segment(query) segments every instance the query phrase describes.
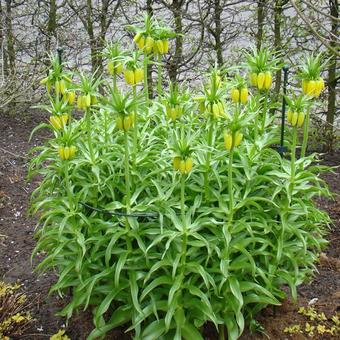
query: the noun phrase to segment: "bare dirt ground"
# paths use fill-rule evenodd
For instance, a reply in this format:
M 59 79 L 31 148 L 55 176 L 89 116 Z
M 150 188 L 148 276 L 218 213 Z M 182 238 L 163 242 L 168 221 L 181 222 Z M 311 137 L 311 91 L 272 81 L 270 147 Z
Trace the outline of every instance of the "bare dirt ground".
M 33 188 L 38 184 L 38 178 L 29 184 L 26 180 L 27 170 L 27 164 L 29 160 L 28 151 L 35 145 L 42 143 L 47 136 L 46 132 L 41 131 L 29 142 L 29 136 L 33 128 L 45 118 L 39 114 L 24 116 L 2 115 L 0 122 L 0 280 L 22 283 L 24 290 L 33 304 L 32 315 L 36 320 L 33 327 L 19 339 L 47 339 L 61 328 L 66 326 L 66 333 L 73 340 L 81 340 L 86 338 L 92 328 L 91 312 L 84 312 L 75 316 L 69 324 L 65 326 L 65 320 L 56 316 L 56 312 L 65 304 L 66 297 L 62 299 L 54 295 L 48 296 L 48 290 L 56 278 L 55 274 L 50 272 L 39 275 L 33 272 L 34 265 L 38 262 L 39 258 L 31 262 L 31 254 L 35 245 L 34 234 L 35 222 L 34 218 L 28 215 L 29 198 Z M 243 340 L 252 339 L 337 339 L 337 335 L 321 334 L 315 329 L 313 337 L 309 337 L 306 332 L 290 334 L 284 332 L 285 327 L 299 324 L 303 330 L 307 321 L 316 326 L 297 311 L 300 306 L 307 306 L 312 299 L 317 302 L 313 305 L 319 313 L 324 312 L 327 318 L 340 310 L 340 200 L 339 196 L 332 200 L 321 199 L 318 204 L 330 214 L 334 224 L 328 236 L 330 243 L 320 260 L 317 273 L 311 283 L 299 287 L 298 303 L 294 304 L 288 300 L 284 301 L 283 305 L 274 309 L 270 307 L 263 311 L 257 318 L 263 327 L 268 337 L 261 335 L 251 335 L 247 330 L 242 337 Z M 334 173 L 328 173 L 323 176 L 333 192 L 340 194 L 340 170 L 336 169 Z M 324 155 L 324 163 L 333 166 L 340 164 L 340 152 Z M 122 330 L 118 329 L 108 335 L 105 339 L 131 339 Z M 204 332 L 206 339 L 217 339 L 217 334 L 213 327 L 207 325 Z M 326 323 L 332 324 L 329 319 Z

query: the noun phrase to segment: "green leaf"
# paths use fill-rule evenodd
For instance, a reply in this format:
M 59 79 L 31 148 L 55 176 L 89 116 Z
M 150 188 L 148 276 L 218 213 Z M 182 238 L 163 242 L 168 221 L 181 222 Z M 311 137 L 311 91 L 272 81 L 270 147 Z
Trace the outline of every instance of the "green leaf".
M 201 334 L 196 327 L 195 328 L 192 324 L 186 323 L 185 323 L 182 328 L 182 335 L 185 340 L 194 340 L 192 339 L 199 340 L 204 340 L 203 336 Z

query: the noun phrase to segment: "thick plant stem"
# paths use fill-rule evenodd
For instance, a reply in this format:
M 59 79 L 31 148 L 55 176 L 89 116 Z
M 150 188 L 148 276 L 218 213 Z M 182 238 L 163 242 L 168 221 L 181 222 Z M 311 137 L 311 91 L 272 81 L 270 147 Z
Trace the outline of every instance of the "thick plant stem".
M 92 136 L 91 121 L 90 110 L 91 109 L 87 108 L 85 114 L 86 123 L 87 131 L 88 144 L 90 155 L 91 162 L 94 163 L 94 154 L 92 142 Z
M 158 54 L 158 60 L 157 77 L 157 89 L 158 97 L 160 97 L 162 93 L 162 71 L 161 54 Z
M 104 110 L 104 136 L 105 148 L 109 147 L 108 146 L 108 121 L 107 112 L 108 111 Z
M 126 211 L 128 215 L 130 212 L 130 206 L 131 192 L 130 183 L 131 185 L 130 178 L 129 159 L 129 147 L 128 134 L 125 130 L 124 134 L 125 140 L 124 139 L 125 145 L 125 185 L 126 193 L 125 191 L 126 199 Z
M 136 160 L 138 149 L 138 144 L 137 146 L 138 138 L 138 118 L 137 111 L 135 108 L 134 113 L 134 120 L 133 139 L 133 166 L 135 170 L 136 164 Z M 133 97 L 135 101 L 137 95 L 136 90 L 136 85 L 133 85 Z
M 230 153 L 228 167 L 228 183 L 229 203 L 229 217 L 228 219 L 229 225 L 232 223 L 233 219 L 233 211 L 234 207 L 233 196 L 233 180 L 232 175 L 233 159 L 234 147 L 232 146 Z
M 211 151 L 213 136 L 214 122 L 212 118 L 210 118 L 210 124 L 207 137 L 207 142 L 208 148 L 206 156 L 206 168 L 204 174 L 204 179 L 205 195 L 206 199 L 209 199 L 209 176 L 211 157 Z
M 73 210 L 73 196 L 70 185 L 69 174 L 69 164 L 68 160 L 62 162 L 64 162 L 64 171 L 66 186 L 67 195 L 69 203 L 70 209 Z
M 113 89 L 115 93 L 117 90 L 117 74 L 118 73 L 114 72 L 113 77 Z
M 145 99 L 148 106 L 149 100 L 149 96 L 148 81 L 148 77 L 147 73 L 148 69 L 148 57 L 146 53 L 144 53 L 144 85 Z
M 262 134 L 264 134 L 266 125 L 267 114 L 268 106 L 268 96 L 267 91 L 264 98 L 263 115 L 262 120 L 261 133 Z
M 125 150 L 125 189 L 126 209 L 126 214 L 130 214 L 131 208 L 130 203 L 131 205 L 131 183 L 130 178 L 129 157 L 129 145 L 128 134 L 125 130 L 124 134 Z M 131 242 L 129 237 L 127 234 L 126 238 L 128 251 L 132 250 Z M 130 230 L 130 226 L 129 221 L 127 216 L 126 219 L 126 228 L 128 232 Z
M 185 217 L 185 176 L 183 173 L 181 176 L 181 218 L 183 231 L 182 246 L 181 263 L 183 267 L 185 264 L 186 259 L 187 243 L 187 229 Z
M 258 130 L 259 126 L 258 128 L 259 122 L 259 114 L 260 114 L 258 111 L 255 117 L 255 119 L 254 126 L 255 124 L 254 133 L 254 142 L 255 144 L 258 139 Z
M 219 331 L 218 334 L 219 332 L 218 337 L 219 335 L 219 340 L 225 340 L 225 328 L 224 324 L 220 324 L 218 327 Z
M 291 170 L 290 189 L 290 194 L 292 195 L 294 187 L 295 174 L 296 166 L 296 154 L 297 136 L 297 129 L 295 126 L 293 129 L 293 130 L 292 150 L 291 151 Z
M 181 178 L 181 215 L 183 226 L 185 225 L 185 175 L 182 175 Z
M 307 146 L 309 130 L 310 118 L 310 105 L 307 110 L 305 120 L 304 127 L 303 140 L 301 150 L 301 154 L 300 158 L 305 157 Z

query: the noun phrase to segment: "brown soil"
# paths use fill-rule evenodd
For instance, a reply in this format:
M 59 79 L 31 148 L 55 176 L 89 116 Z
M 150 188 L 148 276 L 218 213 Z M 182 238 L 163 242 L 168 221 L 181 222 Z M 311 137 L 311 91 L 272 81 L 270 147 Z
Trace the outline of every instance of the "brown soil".
M 34 235 L 35 221 L 27 212 L 30 194 L 37 183 L 37 179 L 30 183 L 26 183 L 27 166 L 28 158 L 27 153 L 30 148 L 41 143 L 47 136 L 46 132 L 41 131 L 28 141 L 30 133 L 35 126 L 44 118 L 39 113 L 33 116 L 19 117 L 3 115 L 0 121 L 0 279 L 10 282 L 20 281 L 29 298 L 34 304 L 33 315 L 36 320 L 34 327 L 21 339 L 47 339 L 64 326 L 69 337 L 73 340 L 83 340 L 92 328 L 91 312 L 83 312 L 73 318 L 69 325 L 65 325 L 65 320 L 54 315 L 60 308 L 65 305 L 65 301 L 54 295 L 48 297 L 48 290 L 56 278 L 55 274 L 50 272 L 39 275 L 33 272 L 34 265 L 40 260 L 35 258 L 32 265 L 30 256 L 35 245 Z M 338 195 L 334 201 L 322 199 L 317 203 L 324 209 L 328 211 L 334 223 L 328 238 L 330 243 L 325 253 L 321 256 L 318 271 L 311 283 L 303 285 L 299 289 L 298 303 L 294 304 L 288 300 L 284 302 L 282 306 L 275 308 L 270 307 L 263 311 L 257 318 L 270 339 L 310 339 L 305 332 L 291 335 L 283 332 L 285 327 L 300 324 L 302 329 L 309 320 L 297 312 L 299 306 L 307 306 L 309 301 L 314 298 L 318 299 L 313 306 L 328 317 L 340 311 L 340 199 Z M 334 173 L 328 173 L 323 176 L 333 192 L 340 193 L 340 170 L 336 169 Z M 331 165 L 340 165 L 340 152 L 324 155 L 324 163 Z M 118 329 L 110 334 L 106 339 L 128 339 L 128 336 Z M 217 333 L 209 324 L 205 329 L 206 339 L 217 339 Z M 266 339 L 265 336 L 251 334 L 247 330 L 241 339 Z M 321 335 L 315 330 L 313 339 L 335 339 L 337 336 Z M 332 325 L 330 320 L 327 325 Z

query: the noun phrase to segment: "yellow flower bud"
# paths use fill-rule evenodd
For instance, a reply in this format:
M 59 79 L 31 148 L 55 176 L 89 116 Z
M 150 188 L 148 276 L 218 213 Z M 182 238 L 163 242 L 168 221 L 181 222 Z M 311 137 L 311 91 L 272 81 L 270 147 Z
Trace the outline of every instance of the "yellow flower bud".
M 109 60 L 107 66 L 109 74 L 112 75 L 114 74 L 114 62 L 111 60 Z
M 157 40 L 155 45 L 157 46 L 157 49 L 160 54 L 164 54 L 164 50 L 163 41 L 161 40 Z
M 233 140 L 232 135 L 226 132 L 224 132 L 224 140 L 225 148 L 229 151 L 230 151 L 233 145 L 232 145 Z
M 59 146 L 58 149 L 58 153 L 61 159 L 64 160 L 65 159 L 64 154 L 64 147 L 63 146 Z
M 250 78 L 252 86 L 257 87 L 257 75 L 255 72 L 250 74 Z
M 259 90 L 263 89 L 265 82 L 265 73 L 261 72 L 257 75 L 257 85 L 258 89 L 261 89 Z
M 290 123 L 291 123 L 292 119 L 292 114 L 293 114 L 291 110 L 288 110 L 287 115 L 287 122 Z
M 325 84 L 324 86 L 324 80 L 321 78 L 319 78 L 319 79 L 315 81 L 315 97 L 319 97 L 324 88 Z
M 266 71 L 268 72 L 265 72 L 264 89 L 269 90 L 271 88 L 272 84 L 272 75 L 270 71 Z
M 143 35 L 139 40 L 137 44 L 139 49 L 143 49 L 145 45 L 145 38 Z
M 187 158 L 185 164 L 185 169 L 186 173 L 189 173 L 192 169 L 193 165 L 193 161 L 192 158 Z
M 121 130 L 122 129 L 124 128 L 123 122 L 123 118 L 120 116 L 119 115 L 116 119 L 116 124 L 117 128 Z
M 66 89 L 66 84 L 63 78 L 61 81 L 60 79 L 59 85 L 60 93 L 63 95 L 65 93 Z
M 219 117 L 220 113 L 220 109 L 218 104 L 217 103 L 213 103 L 212 106 L 212 112 L 214 117 L 217 118 Z
M 238 103 L 240 98 L 240 92 L 237 88 L 233 88 L 231 91 L 231 98 L 234 103 Z
M 173 166 L 175 170 L 179 170 L 180 169 L 180 165 L 181 159 L 180 157 L 174 157 L 173 160 Z
M 62 125 L 62 123 L 59 117 L 57 116 L 50 116 L 49 120 L 50 120 L 51 125 L 56 129 L 61 129 Z
M 120 63 L 116 63 L 115 66 L 115 72 L 118 74 L 122 72 L 123 70 L 123 64 L 119 62 Z
M 67 160 L 70 158 L 70 150 L 68 146 L 67 146 L 65 147 L 64 148 L 64 159 Z
M 139 32 L 134 36 L 133 41 L 137 44 L 139 42 L 142 37 L 142 33 L 140 32 Z
M 70 146 L 69 149 L 70 154 L 70 158 L 72 158 L 75 154 L 77 150 L 78 149 L 74 146 Z
M 234 136 L 234 147 L 235 147 L 239 146 L 242 140 L 243 136 L 243 134 L 241 132 L 237 131 Z
M 248 89 L 246 88 L 242 88 L 240 92 L 240 101 L 242 104 L 246 104 L 248 99 Z
M 142 80 L 143 82 L 144 76 L 144 70 L 141 68 L 134 70 L 134 74 L 135 84 L 140 83 Z
M 181 160 L 179 166 L 179 171 L 182 173 L 180 174 L 185 174 L 186 172 L 186 162 L 185 160 Z
M 131 117 L 128 115 L 129 116 L 125 116 L 123 122 L 124 126 L 124 130 L 127 131 L 132 125 Z
M 68 97 L 67 95 L 68 102 L 71 106 L 73 104 L 75 99 L 75 95 L 76 95 L 74 91 L 70 91 L 69 93 L 68 91 Z
M 316 83 L 314 80 L 310 80 L 308 83 L 307 88 L 307 94 L 311 96 L 314 96 L 315 95 Z
M 151 36 L 147 36 L 145 40 L 145 49 L 146 53 L 150 53 L 152 50 L 154 45 L 154 41 L 152 37 Z
M 69 118 L 68 114 L 64 114 L 59 117 L 61 118 L 59 118 L 62 125 L 63 126 L 65 126 Z
M 163 54 L 167 54 L 169 50 L 169 41 L 167 40 L 162 40 L 163 46 Z
M 94 105 L 98 103 L 97 97 L 95 96 L 91 96 L 91 105 Z
M 171 120 L 174 121 L 176 120 L 177 116 L 177 112 L 176 108 L 171 108 L 170 115 Z
M 307 94 L 308 80 L 304 79 L 302 81 L 302 90 L 303 94 Z
M 126 69 L 124 72 L 124 76 L 126 83 L 130 85 L 134 85 L 135 83 L 135 72 L 132 70 Z
M 91 95 L 89 94 L 88 93 L 85 97 L 84 103 L 85 101 L 85 107 L 90 107 L 91 105 Z
M 292 114 L 291 123 L 292 126 L 294 127 L 297 123 L 298 117 L 298 113 L 294 111 Z
M 298 115 L 297 123 L 298 127 L 301 127 L 303 125 L 305 117 L 305 114 L 303 112 L 299 112 Z

